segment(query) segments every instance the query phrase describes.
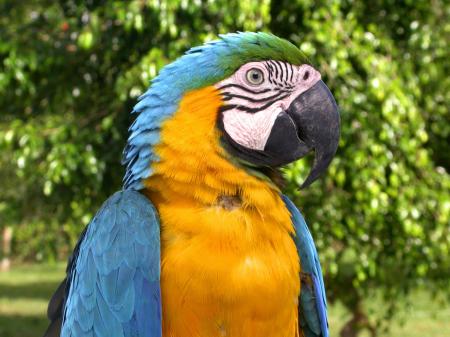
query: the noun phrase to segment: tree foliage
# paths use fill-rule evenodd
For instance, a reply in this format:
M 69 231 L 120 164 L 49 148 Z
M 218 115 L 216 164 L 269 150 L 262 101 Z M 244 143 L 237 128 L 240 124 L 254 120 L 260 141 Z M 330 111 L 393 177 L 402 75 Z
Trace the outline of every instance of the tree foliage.
M 355 311 L 361 299 L 370 295 L 373 288 L 382 288 L 388 302 L 394 305 L 397 295 L 422 282 L 434 290 L 450 279 L 450 182 L 449 113 L 450 73 L 448 46 L 450 5 L 444 0 L 311 1 L 160 0 L 122 1 L 23 1 L 3 0 L 0 4 L 0 186 L 0 226 L 14 226 L 14 251 L 17 257 L 40 260 L 65 257 L 98 207 L 111 193 L 120 188 L 124 170 L 120 165 L 120 157 L 130 121 L 129 110 L 159 69 L 189 48 L 229 31 L 259 30 L 270 31 L 299 45 L 324 75 L 341 108 L 342 136 L 337 156 L 326 177 L 306 190 L 299 191 L 298 186 L 305 176 L 308 164 L 300 161 L 285 170 L 288 191 L 304 214 L 314 234 L 323 263 L 330 298 L 340 300 Z

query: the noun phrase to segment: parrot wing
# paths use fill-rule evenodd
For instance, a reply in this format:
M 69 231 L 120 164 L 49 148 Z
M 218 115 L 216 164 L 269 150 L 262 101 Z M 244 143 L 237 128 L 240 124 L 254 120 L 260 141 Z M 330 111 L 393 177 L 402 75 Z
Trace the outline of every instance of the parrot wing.
M 312 236 L 302 215 L 295 205 L 285 196 L 282 197 L 290 213 L 296 233 L 294 239 L 300 259 L 301 269 L 300 277 L 301 281 L 301 289 L 299 305 L 299 318 L 301 328 L 305 337 L 328 337 L 327 304 L 323 278 L 319 259 L 315 245 Z
M 67 276 L 54 295 L 49 304 L 48 313 L 51 323 L 44 337 L 68 336 L 79 337 L 161 337 L 160 253 L 160 230 L 157 211 L 146 197 L 136 191 L 126 190 L 118 192 L 108 199 L 82 234 L 67 267 Z

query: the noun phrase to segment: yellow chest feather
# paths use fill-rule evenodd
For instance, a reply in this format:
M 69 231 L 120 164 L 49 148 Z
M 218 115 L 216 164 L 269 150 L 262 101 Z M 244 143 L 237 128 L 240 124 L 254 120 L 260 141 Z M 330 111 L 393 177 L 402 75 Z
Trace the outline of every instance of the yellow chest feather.
M 222 102 L 212 87 L 190 93 L 181 101 L 179 111 L 164 125 L 161 135 L 162 141 L 157 150 L 161 160 L 153 165 L 154 174 L 146 183 L 146 192 L 159 211 L 161 223 L 161 250 L 162 258 L 161 279 L 164 337 L 212 337 L 216 336 L 243 337 L 294 337 L 299 335 L 297 311 L 299 290 L 299 260 L 295 245 L 291 238 L 292 226 L 289 214 L 275 187 L 253 176 L 228 161 L 219 144 L 215 126 L 216 112 Z M 195 143 L 195 139 L 201 139 L 202 143 Z M 190 121 L 191 125 L 186 125 L 186 120 Z

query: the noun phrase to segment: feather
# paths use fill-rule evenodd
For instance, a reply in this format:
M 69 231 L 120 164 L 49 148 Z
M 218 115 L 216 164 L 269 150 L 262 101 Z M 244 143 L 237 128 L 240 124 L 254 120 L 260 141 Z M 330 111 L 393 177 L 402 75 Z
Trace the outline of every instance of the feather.
M 161 304 L 159 284 L 160 272 L 160 244 L 159 223 L 155 208 L 146 197 L 135 191 L 120 191 L 107 200 L 84 232 L 69 262 L 67 282 L 59 287 L 51 301 L 48 311 L 52 321 L 44 337 L 70 336 L 79 337 L 95 336 L 100 337 L 106 336 L 123 337 L 154 337 L 161 336 Z
M 312 237 L 302 215 L 293 203 L 286 196 L 282 196 L 287 208 L 290 212 L 295 231 L 294 241 L 297 247 L 300 259 L 301 269 L 301 284 L 302 284 L 299 304 L 299 310 L 300 324 L 305 337 L 329 337 L 328 329 L 326 296 L 321 268 L 316 248 Z

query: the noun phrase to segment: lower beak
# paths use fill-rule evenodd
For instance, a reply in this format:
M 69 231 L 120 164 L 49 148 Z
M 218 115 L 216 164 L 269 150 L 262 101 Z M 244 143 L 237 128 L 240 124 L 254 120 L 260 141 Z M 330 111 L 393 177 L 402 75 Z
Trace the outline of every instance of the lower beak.
M 308 176 L 301 187 L 303 188 L 308 186 L 314 181 L 327 169 L 335 154 L 338 146 L 340 133 L 340 119 L 338 107 L 335 100 L 330 91 L 323 81 L 319 80 L 316 84 L 306 91 L 301 94 L 294 100 L 286 111 L 289 116 L 294 122 L 297 128 L 297 134 L 301 142 L 309 148 L 314 150 L 315 156 L 313 166 Z

